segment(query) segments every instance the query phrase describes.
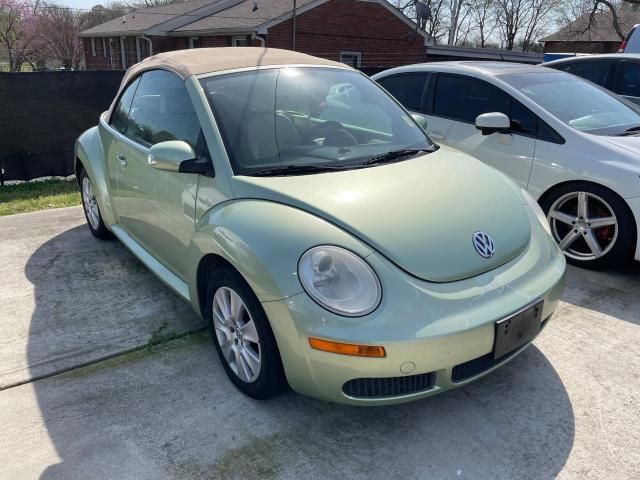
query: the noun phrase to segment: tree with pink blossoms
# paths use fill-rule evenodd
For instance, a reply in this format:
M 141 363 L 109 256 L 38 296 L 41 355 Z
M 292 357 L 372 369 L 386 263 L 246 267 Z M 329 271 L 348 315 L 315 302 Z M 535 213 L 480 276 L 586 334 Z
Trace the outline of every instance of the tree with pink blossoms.
M 13 72 L 20 71 L 23 64 L 27 63 L 41 45 L 39 16 L 40 10 L 40 2 L 29 0 L 0 0 L 0 48 L 5 51 L 9 62 L 9 70 Z

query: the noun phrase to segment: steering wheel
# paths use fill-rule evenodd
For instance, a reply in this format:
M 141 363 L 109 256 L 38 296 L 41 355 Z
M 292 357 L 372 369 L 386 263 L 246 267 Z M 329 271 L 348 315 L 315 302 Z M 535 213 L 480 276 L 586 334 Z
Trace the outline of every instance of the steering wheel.
M 308 135 L 311 140 L 324 136 L 323 146 L 345 147 L 352 146 L 358 144 L 357 139 L 348 131 L 344 127 L 340 122 L 334 121 L 325 121 L 325 122 L 312 128 L 308 131 Z

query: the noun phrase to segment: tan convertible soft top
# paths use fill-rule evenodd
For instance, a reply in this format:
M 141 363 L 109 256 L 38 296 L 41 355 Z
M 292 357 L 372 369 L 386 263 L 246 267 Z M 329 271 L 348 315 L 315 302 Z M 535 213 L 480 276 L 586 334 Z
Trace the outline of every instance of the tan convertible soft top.
M 256 67 L 261 66 L 295 64 L 324 65 L 345 67 L 344 64 L 288 50 L 254 47 L 220 47 L 215 48 L 201 48 L 161 53 L 148 58 L 135 65 L 127 73 L 127 77 L 131 74 L 135 75 L 138 71 L 153 68 L 168 68 L 174 71 L 184 78 L 194 75 L 233 69 Z
M 193 75 L 236 69 L 275 65 L 320 65 L 349 68 L 344 64 L 288 50 L 256 47 L 217 47 L 215 48 L 201 48 L 160 53 L 145 59 L 128 69 L 123 79 L 118 93 L 109 109 L 107 118 L 110 118 L 112 112 L 123 88 L 128 84 L 131 78 L 143 71 L 153 69 L 164 69 L 171 70 L 185 79 Z

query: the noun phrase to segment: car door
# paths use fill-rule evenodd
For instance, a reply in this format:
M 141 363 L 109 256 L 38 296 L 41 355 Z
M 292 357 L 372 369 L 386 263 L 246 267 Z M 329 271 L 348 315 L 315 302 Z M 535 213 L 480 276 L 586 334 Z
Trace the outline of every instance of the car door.
M 131 151 L 133 147 L 125 135 L 127 131 L 131 126 L 129 115 L 131 104 L 140 79 L 138 76 L 124 90 L 117 102 L 113 113 L 106 127 L 101 121 L 99 125 L 100 135 L 102 140 L 106 158 L 108 182 L 112 205 L 117 217 L 123 206 L 119 203 L 121 198 L 118 183 L 118 177 L 123 171 L 124 164 L 126 163 L 126 157 Z
M 618 94 L 623 96 L 638 105 L 640 105 L 640 62 L 623 60 L 619 63 L 616 75 L 615 84 L 613 91 Z
M 162 70 L 151 70 L 142 74 L 134 95 L 129 112 L 129 126 L 124 134 L 126 138 L 121 141 L 122 150 L 117 173 L 117 197 L 119 221 L 129 234 L 157 259 L 183 279 L 188 271 L 184 263 L 185 253 L 194 232 L 196 216 L 196 200 L 199 174 L 161 171 L 153 168 L 148 163 L 149 148 L 158 143 L 171 140 L 181 140 L 190 144 L 199 156 L 208 157 L 208 151 L 195 110 L 182 79 L 173 73 Z
M 479 79 L 461 75 L 440 73 L 432 82 L 424 113 L 427 118 L 427 130 L 434 140 L 461 150 L 502 171 L 518 182 L 523 187 L 527 186 L 535 151 L 536 116 L 521 104 L 497 87 Z M 484 136 L 475 126 L 476 117 L 482 113 L 498 112 L 503 113 L 511 119 L 512 130 L 509 134 L 499 133 Z

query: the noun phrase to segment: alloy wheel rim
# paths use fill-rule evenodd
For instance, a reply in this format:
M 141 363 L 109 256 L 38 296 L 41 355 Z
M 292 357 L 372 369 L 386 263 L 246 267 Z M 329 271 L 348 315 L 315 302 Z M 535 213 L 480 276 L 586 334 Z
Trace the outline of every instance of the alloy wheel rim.
M 83 205 L 90 225 L 95 229 L 99 229 L 99 211 L 96 198 L 92 188 L 92 184 L 88 177 L 84 176 L 82 183 L 82 195 Z
M 214 293 L 213 304 L 213 324 L 217 340 L 225 360 L 233 372 L 243 381 L 247 383 L 252 383 L 256 381 L 260 373 L 261 367 L 261 345 L 255 323 L 245 304 L 239 295 L 229 287 L 221 287 Z
M 612 249 L 616 242 L 619 230 L 616 216 L 613 209 L 604 199 L 590 192 L 579 191 L 566 194 L 557 199 L 551 206 L 547 215 L 554 238 L 563 252 L 570 258 L 583 261 L 591 261 L 603 257 Z

